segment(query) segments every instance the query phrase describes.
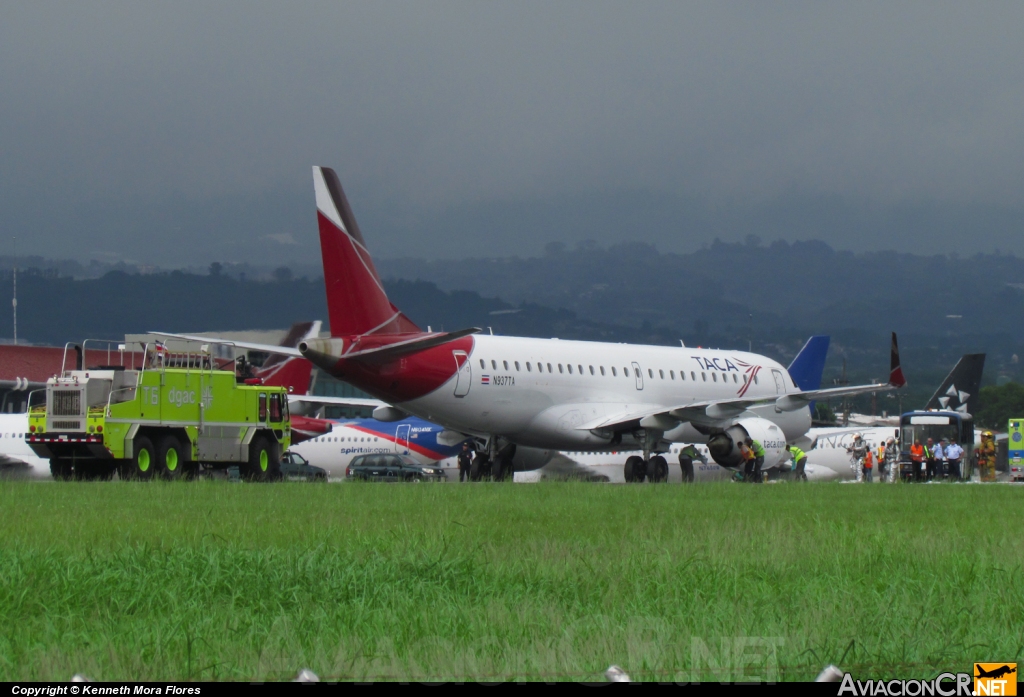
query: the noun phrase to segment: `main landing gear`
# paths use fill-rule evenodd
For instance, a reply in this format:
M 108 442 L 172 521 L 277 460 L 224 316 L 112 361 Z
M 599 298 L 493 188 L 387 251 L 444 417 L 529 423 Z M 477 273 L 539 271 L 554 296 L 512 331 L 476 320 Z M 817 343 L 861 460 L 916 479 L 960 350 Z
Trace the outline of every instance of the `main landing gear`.
M 661 440 L 662 433 L 658 431 L 652 431 L 647 428 L 634 433 L 634 437 L 641 442 L 644 456 L 629 456 L 624 466 L 624 477 L 626 482 L 642 482 L 647 480 L 653 483 L 667 482 L 668 477 L 668 464 L 666 459 L 660 454 L 651 455 L 652 446 L 656 447 Z
M 501 443 L 497 437 L 490 437 L 485 450 L 477 452 L 471 463 L 470 470 L 470 481 L 480 481 L 489 477 L 493 481 L 499 482 L 504 481 L 511 481 L 514 470 L 513 460 L 517 446 L 513 443 Z
M 624 468 L 624 477 L 626 482 L 642 482 L 646 480 L 655 483 L 666 482 L 668 478 L 668 464 L 666 458 L 660 455 L 653 455 L 646 461 L 641 456 L 630 456 L 626 461 Z

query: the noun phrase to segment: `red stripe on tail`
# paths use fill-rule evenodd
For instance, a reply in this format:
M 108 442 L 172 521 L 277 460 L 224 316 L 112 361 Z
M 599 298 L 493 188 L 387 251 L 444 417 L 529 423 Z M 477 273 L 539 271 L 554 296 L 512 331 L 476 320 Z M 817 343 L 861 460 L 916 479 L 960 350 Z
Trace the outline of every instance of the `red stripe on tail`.
M 336 337 L 374 333 L 388 334 L 419 331 L 417 327 L 396 309 L 389 301 L 335 172 L 328 168 L 314 167 L 313 172 L 318 214 L 318 222 L 331 334 Z

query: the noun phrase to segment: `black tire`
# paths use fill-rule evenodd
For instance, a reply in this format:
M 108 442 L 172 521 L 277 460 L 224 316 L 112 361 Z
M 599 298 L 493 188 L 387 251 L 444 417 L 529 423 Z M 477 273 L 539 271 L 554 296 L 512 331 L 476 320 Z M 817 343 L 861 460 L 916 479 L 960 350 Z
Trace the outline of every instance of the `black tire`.
M 666 459 L 660 455 L 654 455 L 650 460 L 648 464 L 649 480 L 656 483 L 666 482 L 668 477 L 668 465 Z
M 499 456 L 491 466 L 492 480 L 499 482 L 504 481 L 510 477 L 512 467 L 512 463 L 502 456 Z
M 51 474 L 56 481 L 70 481 L 73 476 L 73 467 L 71 461 L 65 458 L 51 458 L 49 461 Z
M 489 460 L 487 456 L 478 453 L 472 460 L 470 468 L 470 481 L 476 482 L 481 480 L 483 475 L 488 469 Z
M 183 478 L 188 463 L 183 446 L 175 436 L 165 436 L 159 442 L 157 453 L 157 459 L 158 471 L 163 478 L 169 480 L 177 480 Z
M 151 440 L 144 436 L 137 436 L 133 442 L 133 456 L 128 464 L 129 477 L 134 480 L 148 481 L 158 475 L 159 470 L 156 450 Z
M 267 482 L 275 481 L 281 477 L 279 456 L 277 442 L 272 443 L 265 436 L 255 436 L 249 446 L 249 460 L 243 477 L 251 481 Z
M 624 468 L 624 474 L 626 482 L 642 482 L 644 477 L 645 471 L 644 462 L 642 458 L 638 456 L 631 456 L 627 458 Z

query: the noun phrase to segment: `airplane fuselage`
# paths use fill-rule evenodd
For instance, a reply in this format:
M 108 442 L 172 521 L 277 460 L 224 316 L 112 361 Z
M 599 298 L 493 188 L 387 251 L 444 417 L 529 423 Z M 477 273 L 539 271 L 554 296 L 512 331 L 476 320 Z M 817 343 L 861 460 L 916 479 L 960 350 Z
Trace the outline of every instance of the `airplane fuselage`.
M 660 407 L 668 408 L 722 400 L 775 398 L 799 392 L 784 366 L 764 356 L 737 351 L 479 335 L 475 334 L 395 360 L 376 364 L 345 359 L 346 340 L 337 338 L 310 343 L 306 355 L 331 373 L 408 412 L 451 429 L 478 435 L 498 435 L 520 445 L 565 450 L 606 450 L 615 434 L 602 426 Z M 810 426 L 809 410 L 780 411 L 771 403 L 747 409 L 734 418 L 761 418 L 776 424 L 790 441 L 802 436 Z M 658 423 L 665 442 L 706 442 L 708 430 L 686 421 Z

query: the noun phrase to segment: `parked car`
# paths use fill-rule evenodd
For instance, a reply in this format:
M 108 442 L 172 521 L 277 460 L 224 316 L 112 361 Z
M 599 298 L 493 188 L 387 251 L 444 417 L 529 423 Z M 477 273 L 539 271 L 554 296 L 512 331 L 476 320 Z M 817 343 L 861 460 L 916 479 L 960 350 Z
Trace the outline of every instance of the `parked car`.
M 440 466 L 422 465 L 407 456 L 395 454 L 370 454 L 357 456 L 346 469 L 346 480 L 382 481 L 391 482 L 406 481 L 444 481 L 448 478 Z
M 282 479 L 289 480 L 301 480 L 313 482 L 327 482 L 327 473 L 325 469 L 315 466 L 310 465 L 307 460 L 297 453 L 288 451 L 282 456 L 280 466 Z

